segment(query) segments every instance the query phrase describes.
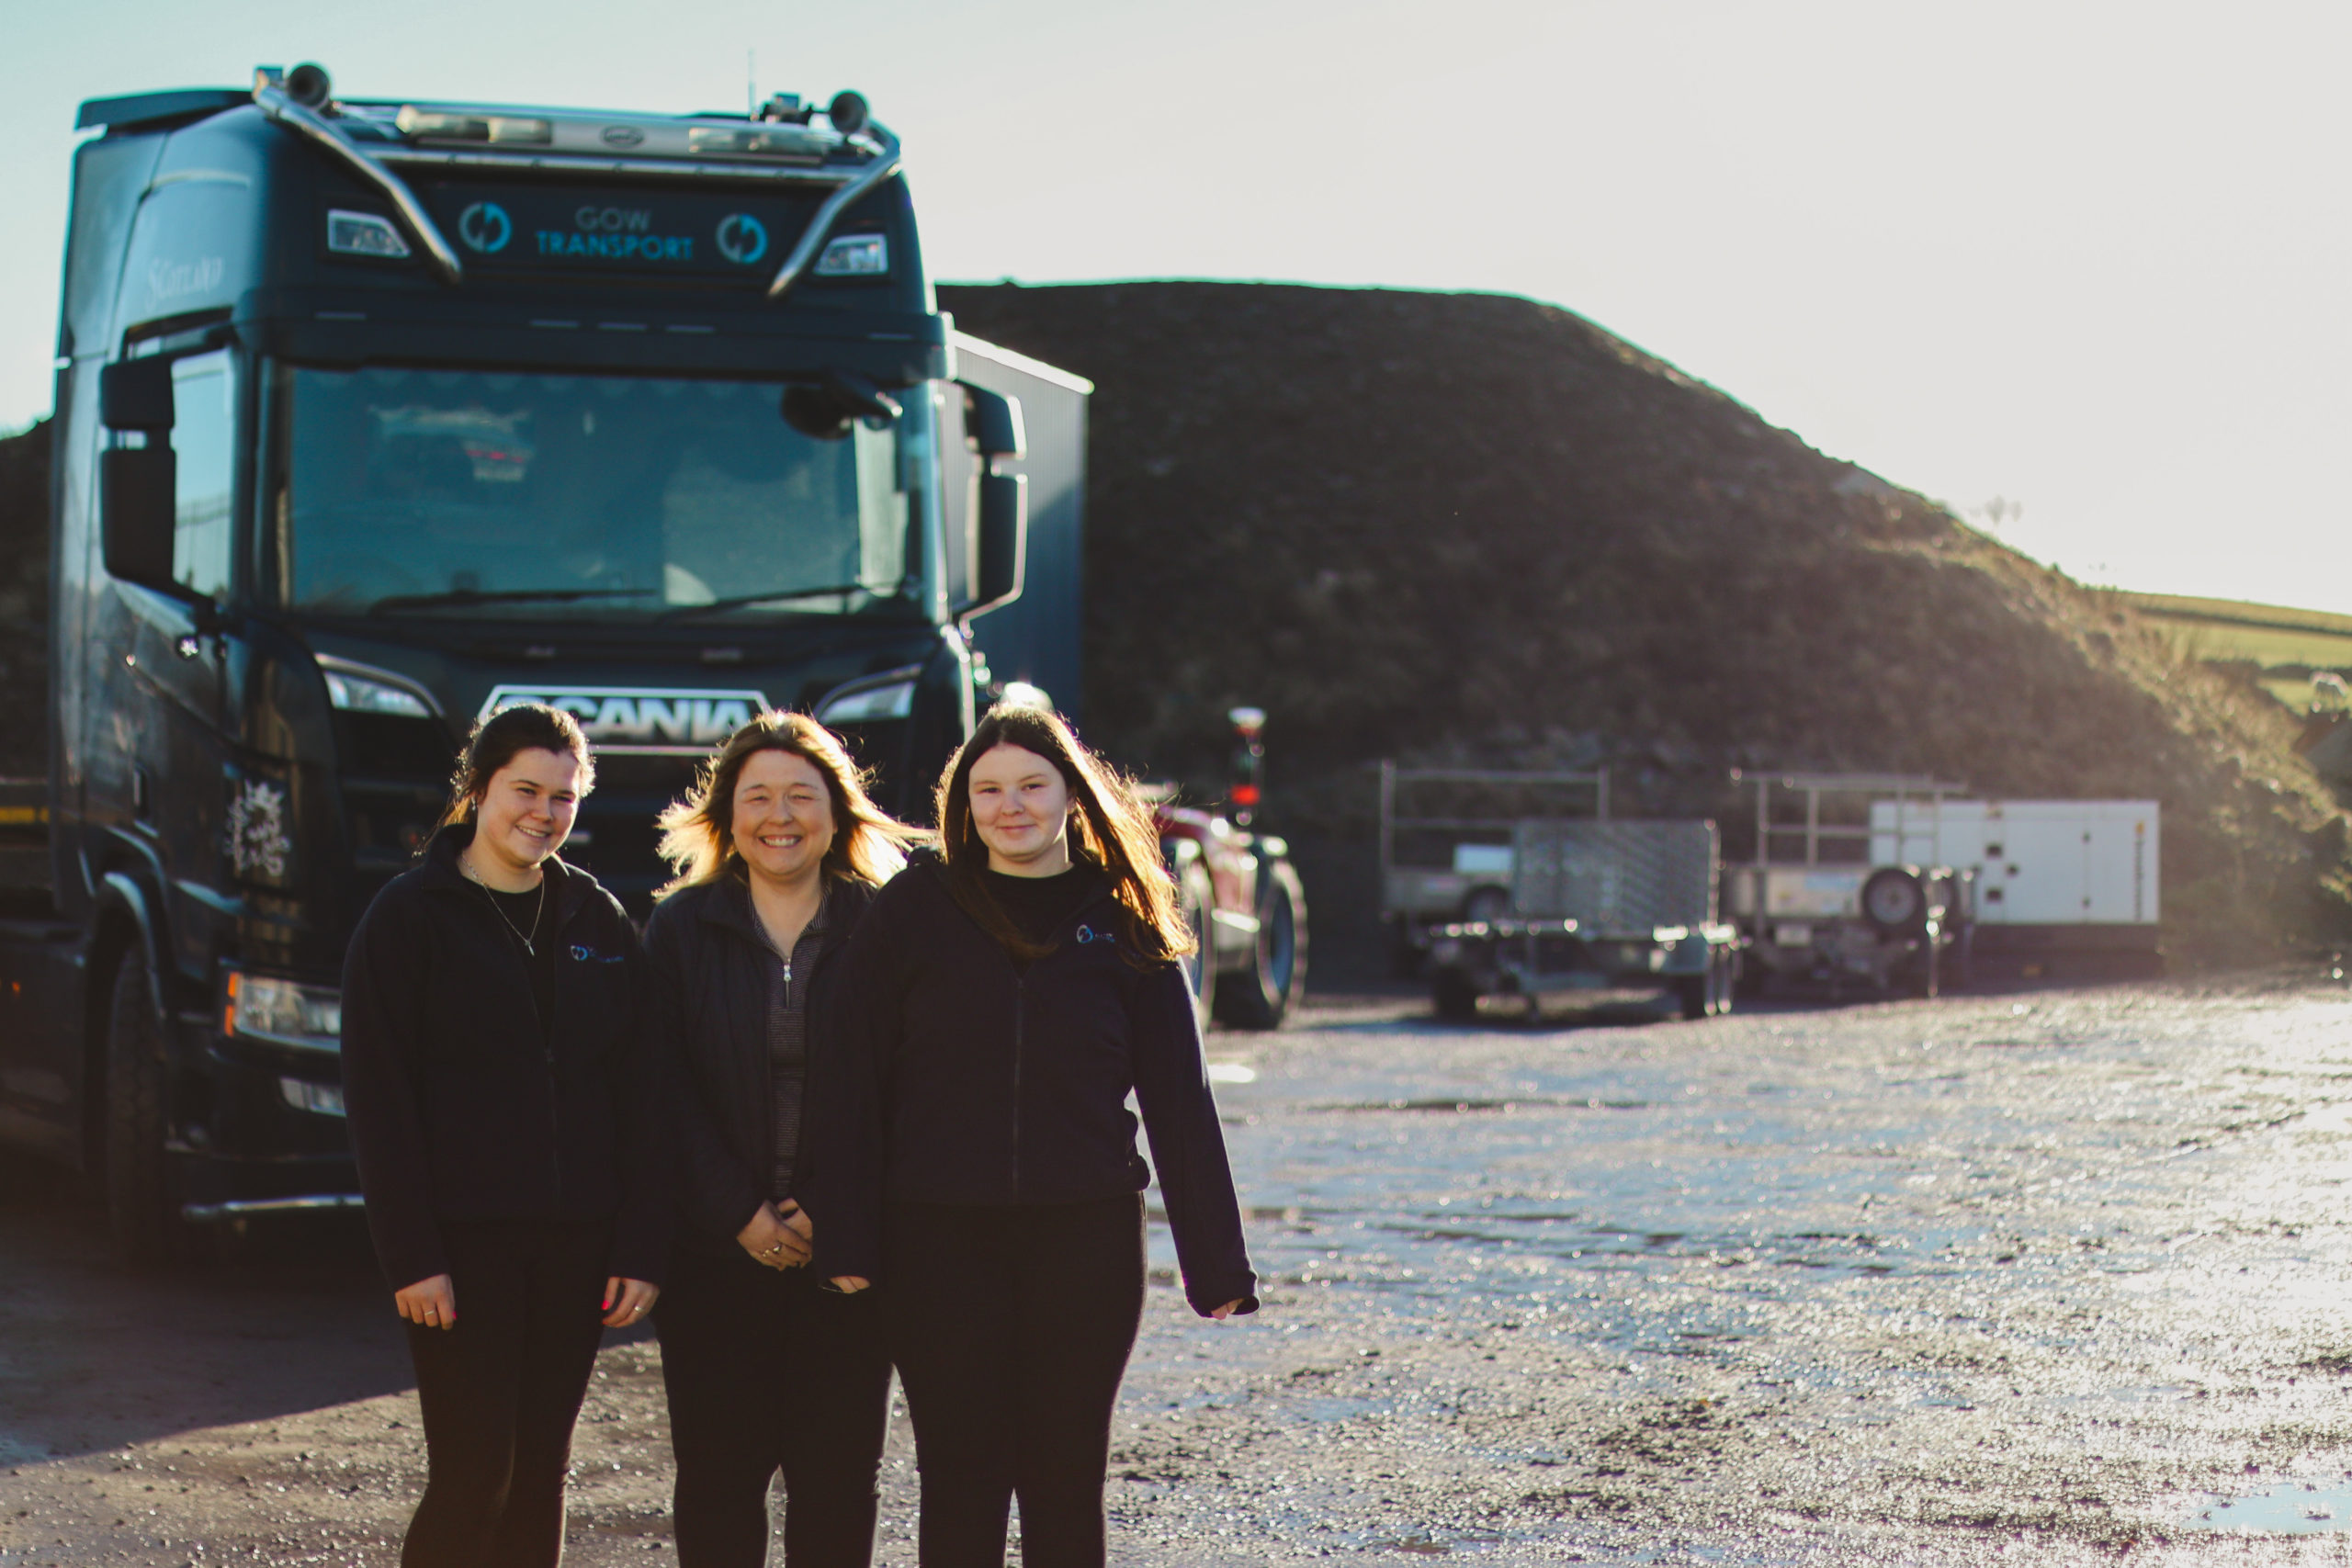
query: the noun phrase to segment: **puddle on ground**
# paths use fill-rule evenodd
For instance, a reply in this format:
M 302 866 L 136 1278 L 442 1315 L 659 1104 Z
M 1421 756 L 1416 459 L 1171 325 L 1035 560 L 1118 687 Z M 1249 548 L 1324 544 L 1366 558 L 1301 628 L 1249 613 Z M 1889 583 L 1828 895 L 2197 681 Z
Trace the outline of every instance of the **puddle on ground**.
M 2352 1531 L 2352 1480 L 2323 1483 L 2283 1483 L 2254 1495 L 2232 1497 L 2211 1494 L 2201 1495 L 2186 1523 L 2193 1529 L 2266 1534 L 2301 1534 Z

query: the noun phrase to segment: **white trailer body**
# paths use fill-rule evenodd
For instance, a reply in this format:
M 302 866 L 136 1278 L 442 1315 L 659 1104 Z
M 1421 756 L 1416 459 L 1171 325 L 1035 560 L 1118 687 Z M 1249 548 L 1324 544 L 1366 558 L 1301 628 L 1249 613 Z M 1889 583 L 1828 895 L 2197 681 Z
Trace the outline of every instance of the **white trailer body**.
M 1938 861 L 1975 871 L 1979 951 L 2031 959 L 2065 953 L 2108 953 L 2153 958 L 2158 953 L 2161 925 L 2160 807 L 2152 800 L 1946 800 L 1930 810 L 1915 803 L 1901 817 L 1882 806 L 1872 810 L 1873 852 L 1913 862 Z
M 2152 800 L 1944 801 L 1933 809 L 1914 803 L 1898 822 L 1894 803 L 1877 803 L 1872 809 L 1872 857 L 1881 862 L 1948 864 L 1976 870 L 1977 919 L 1983 926 L 2097 926 L 2155 928 L 2160 920 L 2160 807 Z

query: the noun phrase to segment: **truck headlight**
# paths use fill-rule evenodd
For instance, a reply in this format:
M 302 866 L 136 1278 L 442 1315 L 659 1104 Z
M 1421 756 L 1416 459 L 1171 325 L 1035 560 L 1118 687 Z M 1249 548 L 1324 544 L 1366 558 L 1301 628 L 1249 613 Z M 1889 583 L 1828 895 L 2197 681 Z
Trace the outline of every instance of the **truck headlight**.
M 916 686 L 916 677 L 909 675 L 881 683 L 859 685 L 826 697 L 819 705 L 815 716 L 820 723 L 830 725 L 869 722 L 906 717 L 910 713 Z
M 405 687 L 382 681 L 374 680 L 347 670 L 329 669 L 323 671 L 332 705 L 336 710 L 405 717 L 433 718 L 433 709 L 419 694 Z
M 340 992 L 336 988 L 306 985 L 277 977 L 231 971 L 227 980 L 227 999 L 223 1014 L 223 1031 L 232 1035 L 312 1051 L 340 1052 Z
M 876 276 L 888 275 L 889 268 L 888 238 L 880 233 L 838 237 L 828 243 L 813 269 L 818 276 Z

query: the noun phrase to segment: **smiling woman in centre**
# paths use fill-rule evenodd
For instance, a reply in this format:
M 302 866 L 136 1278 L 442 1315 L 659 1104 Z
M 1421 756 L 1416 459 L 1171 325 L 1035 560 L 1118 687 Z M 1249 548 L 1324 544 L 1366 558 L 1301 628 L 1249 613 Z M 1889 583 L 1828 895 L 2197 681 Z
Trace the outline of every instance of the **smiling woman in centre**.
M 1086 750 L 1057 714 L 1001 704 L 984 718 L 946 771 L 936 794 L 942 845 L 881 890 L 850 948 L 845 1060 L 820 1068 L 858 1107 L 818 1126 L 820 1166 L 804 1198 L 815 1222 L 816 1267 L 842 1291 L 875 1290 L 914 1427 L 922 1484 L 921 1559 L 926 1568 L 1001 1568 L 1012 1498 L 1020 1499 L 1023 1561 L 1035 1568 L 1091 1568 L 1105 1562 L 1104 1483 L 1111 1416 L 1145 1302 L 1144 1164 L 1126 1096 L 1138 1100 L 1191 1306 L 1218 1320 L 1258 1306 L 1232 1181 L 1182 955 L 1193 950 L 1150 818 L 1131 786 Z
M 875 1302 L 821 1289 L 808 1269 L 810 1223 L 798 1200 L 811 1172 L 807 1129 L 828 1113 L 825 1088 L 808 1069 L 837 1022 L 842 953 L 879 885 L 899 869 L 911 833 L 872 805 L 862 774 L 833 734 L 802 715 L 765 712 L 742 726 L 706 765 L 693 791 L 663 814 L 662 854 L 679 870 L 648 926 L 659 1028 L 680 1056 L 681 1224 L 658 1322 L 676 1462 L 674 1519 L 681 1568 L 756 1568 L 767 1560 L 769 1485 L 780 1469 L 786 1488 L 785 1554 L 792 1568 L 865 1568 L 873 1551 L 889 1374 Z

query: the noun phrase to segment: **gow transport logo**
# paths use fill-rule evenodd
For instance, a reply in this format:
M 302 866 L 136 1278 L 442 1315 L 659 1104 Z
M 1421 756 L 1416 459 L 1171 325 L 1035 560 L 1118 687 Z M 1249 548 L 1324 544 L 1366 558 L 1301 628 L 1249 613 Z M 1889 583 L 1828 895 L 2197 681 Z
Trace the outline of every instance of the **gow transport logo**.
M 699 755 L 728 738 L 734 730 L 771 705 L 759 691 L 556 685 L 524 686 L 501 684 L 492 689 L 480 712 L 482 718 L 516 705 L 537 703 L 567 711 L 576 716 L 592 745 L 599 751 L 618 754 Z

